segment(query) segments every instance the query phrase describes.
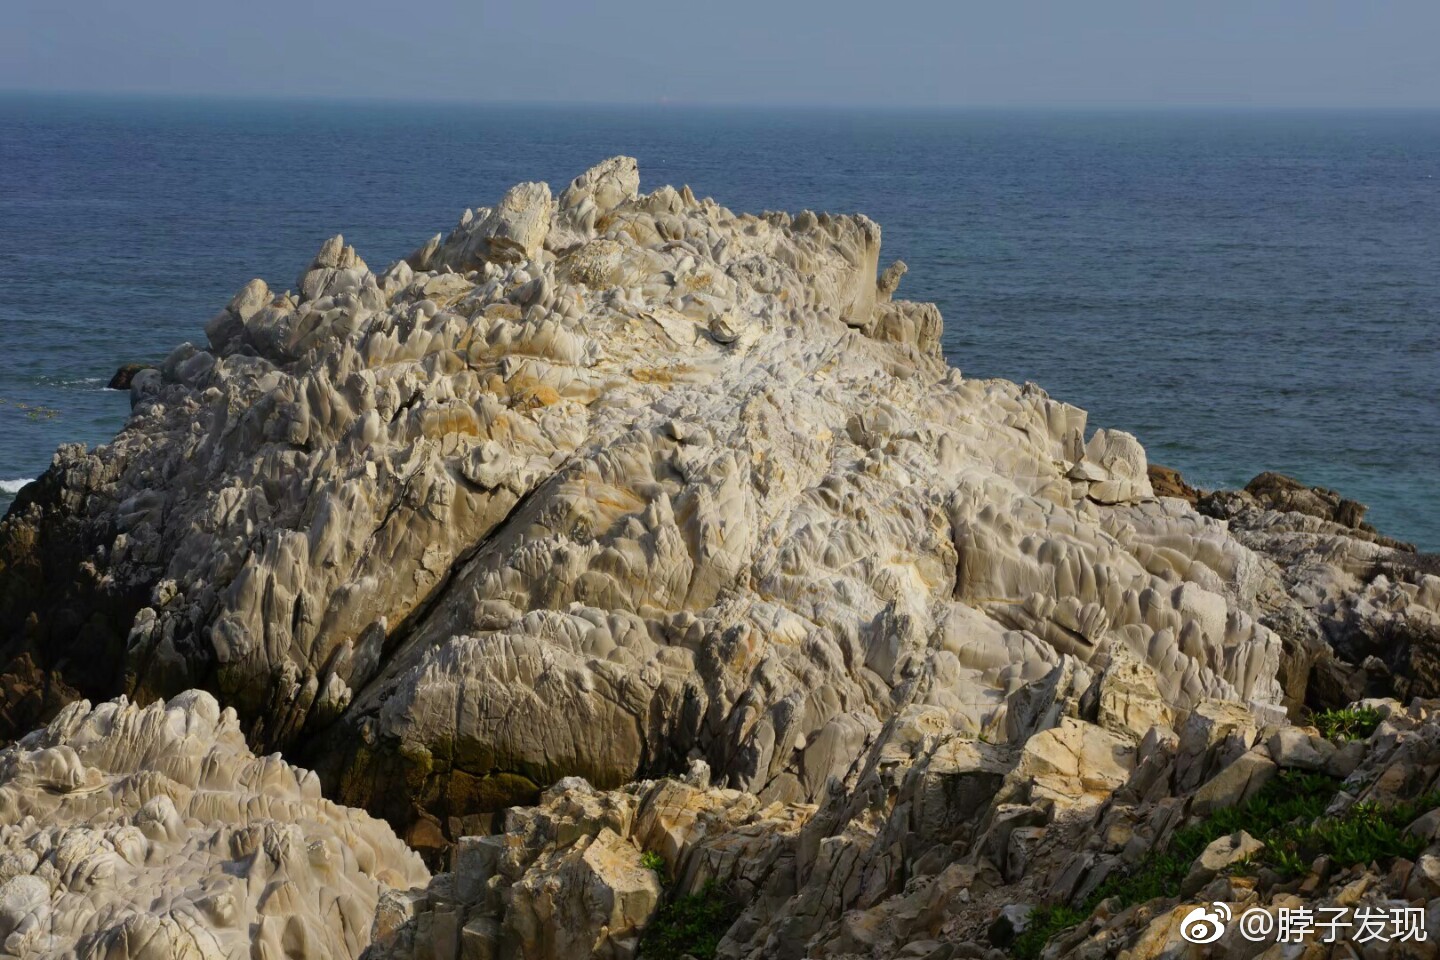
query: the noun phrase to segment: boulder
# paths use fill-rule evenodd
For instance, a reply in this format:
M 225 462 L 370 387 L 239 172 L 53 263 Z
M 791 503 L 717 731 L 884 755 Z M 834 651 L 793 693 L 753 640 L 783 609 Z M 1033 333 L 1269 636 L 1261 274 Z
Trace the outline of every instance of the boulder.
M 554 207 L 549 188 L 545 183 L 521 183 L 508 190 L 497 206 L 481 224 L 477 233 L 486 240 L 485 257 L 497 263 L 531 261 L 537 256 L 545 241 Z
M 1272 734 L 1266 745 L 1272 758 L 1279 767 L 1323 772 L 1336 751 L 1336 746 L 1312 730 L 1290 727 L 1285 727 Z
M 1250 749 L 1257 736 L 1259 724 L 1251 711 L 1238 704 L 1212 700 L 1200 704 L 1181 727 L 1178 754 L 1175 765 L 1174 780 L 1177 791 L 1187 792 L 1196 788 L 1222 769 L 1229 766 Z
M 1019 762 L 1010 775 L 1012 782 L 1028 785 L 1029 801 L 1046 800 L 1060 807 L 1092 805 L 1103 802 L 1113 791 L 1127 780 L 1135 765 L 1135 749 L 1132 742 L 1091 724 L 1065 717 L 1059 726 L 1033 736 L 1025 743 Z
M 138 363 L 125 363 L 118 368 L 106 386 L 107 389 L 118 390 L 129 390 L 136 375 L 143 371 L 155 369 L 154 364 Z
M 1234 834 L 1218 838 L 1209 844 L 1195 860 L 1181 885 L 1179 893 L 1183 897 L 1191 897 L 1224 870 L 1262 851 L 1265 845 L 1243 830 Z
M 1147 474 L 1154 494 L 1158 497 L 1171 497 L 1181 499 L 1193 505 L 1198 502 L 1202 492 L 1187 483 L 1180 472 L 1170 467 L 1149 463 L 1147 467 Z
M 1222 808 L 1238 806 L 1255 796 L 1280 770 L 1278 764 L 1256 748 L 1244 754 L 1221 770 L 1196 790 L 1191 801 L 1191 810 L 1195 815 L 1206 816 Z
M 1123 654 L 1110 661 L 1085 696 L 1093 708 L 1097 723 L 1100 727 L 1139 743 L 1155 726 L 1168 727 L 1172 721 L 1172 712 L 1160 694 L 1153 669 L 1127 654 Z
M 516 956 L 525 960 L 584 960 L 595 956 L 620 960 L 636 956 L 639 931 L 658 907 L 662 890 L 656 873 L 642 864 L 640 851 L 607 827 L 591 838 L 584 838 L 564 851 L 539 860 L 526 875 L 510 887 L 510 900 L 501 939 L 519 946 Z
M 1154 496 L 1149 480 L 1144 450 L 1134 436 L 1123 431 L 1098 429 L 1085 446 L 1084 461 L 1090 471 L 1082 477 L 1089 483 L 1085 494 L 1100 503 L 1116 503 L 1144 499 Z

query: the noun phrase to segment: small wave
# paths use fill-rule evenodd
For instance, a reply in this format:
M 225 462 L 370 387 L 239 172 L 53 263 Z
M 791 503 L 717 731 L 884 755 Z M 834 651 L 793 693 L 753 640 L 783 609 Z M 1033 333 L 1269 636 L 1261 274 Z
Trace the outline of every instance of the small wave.
M 109 383 L 109 377 L 61 377 L 50 374 L 42 374 L 42 376 L 36 377 L 32 381 L 42 387 L 93 387 L 97 384 Z
M 32 479 L 15 479 L 13 480 L 0 480 L 0 492 L 8 494 L 14 494 L 19 492 L 21 488 L 32 481 Z
M 108 382 L 107 378 L 101 377 L 70 377 L 51 375 L 36 377 L 35 382 L 45 386 L 54 387 L 87 387 Z

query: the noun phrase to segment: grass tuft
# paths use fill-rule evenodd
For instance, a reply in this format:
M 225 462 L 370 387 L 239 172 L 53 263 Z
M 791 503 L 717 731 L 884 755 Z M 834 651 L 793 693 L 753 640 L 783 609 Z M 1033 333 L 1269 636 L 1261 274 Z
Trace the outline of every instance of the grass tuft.
M 1387 806 L 1358 802 L 1336 817 L 1323 816 L 1338 787 L 1338 781 L 1318 774 L 1286 771 L 1270 781 L 1255 797 L 1240 806 L 1218 810 L 1204 821 L 1175 831 L 1163 850 L 1153 851 L 1130 871 L 1106 880 L 1077 909 L 1064 905 L 1038 907 L 1031 915 L 1028 927 L 1011 946 L 1011 954 L 1019 960 L 1036 960 L 1050 938 L 1086 920 L 1101 902 L 1116 897 L 1116 912 L 1138 903 L 1175 896 L 1196 857 L 1214 840 L 1244 830 L 1267 846 L 1238 867 L 1248 874 L 1267 867 L 1286 881 L 1306 874 L 1317 857 L 1326 856 L 1339 866 L 1388 862 L 1396 858 L 1415 859 L 1427 842 L 1404 831 L 1421 814 L 1440 805 L 1440 791 L 1410 801 Z

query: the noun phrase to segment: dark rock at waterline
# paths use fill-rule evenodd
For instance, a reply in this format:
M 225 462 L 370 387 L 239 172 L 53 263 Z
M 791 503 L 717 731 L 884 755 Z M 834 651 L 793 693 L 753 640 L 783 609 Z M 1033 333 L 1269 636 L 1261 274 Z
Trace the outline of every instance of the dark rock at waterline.
M 1234 521 L 1244 514 L 1268 511 L 1314 518 L 1339 528 L 1348 536 L 1404 552 L 1414 553 L 1416 549 L 1413 544 L 1382 535 L 1363 519 L 1368 508 L 1362 503 L 1345 497 L 1330 488 L 1306 485 L 1297 479 L 1268 470 L 1256 476 L 1242 490 L 1218 490 L 1211 493 L 1201 493 L 1194 504 L 1200 513 L 1219 519 Z
M 1351 529 L 1374 533 L 1374 528 L 1363 522 L 1366 505 L 1344 497 L 1329 488 L 1308 486 L 1299 480 L 1276 472 L 1266 471 L 1252 478 L 1242 490 L 1218 490 L 1211 493 L 1201 493 L 1195 500 L 1201 512 L 1225 520 L 1244 509 L 1264 509 L 1313 517 Z M 1177 472 L 1169 471 L 1179 485 L 1189 489 Z
M 1374 530 L 1362 520 L 1368 508 L 1357 501 L 1343 497 L 1336 491 L 1321 487 L 1310 487 L 1295 479 L 1278 473 L 1268 471 L 1258 475 L 1246 485 L 1245 490 L 1263 504 L 1273 509 L 1308 514 L 1355 529 Z
M 1277 679 L 1283 687 L 1285 707 L 1294 716 L 1301 705 L 1312 710 L 1334 709 L 1364 698 L 1393 697 L 1403 700 L 1440 696 L 1440 622 L 1435 615 L 1435 577 L 1440 574 L 1440 555 L 1419 553 L 1414 545 L 1383 535 L 1363 520 L 1367 507 L 1328 488 L 1312 487 L 1282 474 L 1265 471 L 1241 489 L 1202 493 L 1195 505 L 1198 512 L 1227 522 L 1230 534 L 1282 569 L 1291 597 L 1329 596 L 1325 603 L 1311 607 L 1275 596 L 1264 600 L 1262 622 L 1282 639 L 1283 653 Z M 1344 595 L 1334 595 L 1334 585 L 1340 577 L 1357 585 Z M 1152 486 L 1161 493 L 1152 473 Z
M 1156 496 L 1182 499 L 1194 505 L 1204 493 L 1186 482 L 1178 470 L 1150 462 L 1147 467 L 1147 473 Z
M 129 390 L 135 376 L 142 371 L 155 368 L 153 364 L 139 363 L 128 363 L 120 366 L 107 384 L 107 389 L 118 390 Z
M 1152 463 L 1146 469 L 1156 496 L 1179 498 L 1197 506 L 1201 513 L 1227 520 L 1242 508 L 1267 509 L 1315 517 L 1365 534 L 1375 534 L 1375 528 L 1362 520 L 1368 508 L 1365 504 L 1345 497 L 1330 488 L 1308 486 L 1301 481 L 1277 472 L 1267 471 L 1257 475 L 1241 490 L 1218 490 L 1210 493 L 1191 486 L 1176 469 Z M 1400 546 L 1397 540 L 1386 544 Z
M 87 504 L 116 479 L 122 468 L 120 460 L 103 462 L 78 444 L 60 447 L 61 462 L 21 489 L 0 522 L 0 741 L 8 741 L 49 720 L 64 703 L 80 698 L 107 699 L 120 691 L 129 625 L 149 595 L 149 584 L 122 584 L 98 571 L 92 564 L 116 538 L 112 520 L 87 517 Z

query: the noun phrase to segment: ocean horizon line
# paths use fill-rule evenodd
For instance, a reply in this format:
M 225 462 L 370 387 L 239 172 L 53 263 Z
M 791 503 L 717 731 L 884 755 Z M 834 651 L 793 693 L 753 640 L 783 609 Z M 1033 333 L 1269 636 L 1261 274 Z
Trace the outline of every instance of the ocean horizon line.
M 215 103 L 252 106 L 337 107 L 441 107 L 513 109 L 633 109 L 769 112 L 855 112 L 867 114 L 1061 114 L 1065 115 L 1166 114 L 1213 115 L 1217 114 L 1368 115 L 1440 114 L 1440 102 L 1432 104 L 1312 104 L 1227 101 L 1167 102 L 1141 101 L 894 103 L 868 102 L 704 100 L 669 98 L 622 100 L 546 99 L 520 100 L 368 95 L 294 95 L 269 93 L 189 92 L 144 90 L 118 91 L 0 87 L 0 100 L 55 100 L 188 105 Z

